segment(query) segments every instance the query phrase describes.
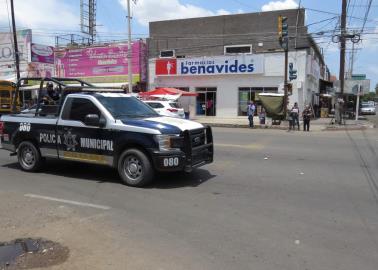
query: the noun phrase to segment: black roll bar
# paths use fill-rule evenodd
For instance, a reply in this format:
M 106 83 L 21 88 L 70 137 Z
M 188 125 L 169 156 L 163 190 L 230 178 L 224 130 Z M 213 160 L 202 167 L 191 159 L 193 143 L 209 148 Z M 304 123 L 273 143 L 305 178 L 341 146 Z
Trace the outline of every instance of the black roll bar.
M 40 81 L 40 85 L 38 93 L 38 99 L 36 111 L 36 115 L 39 110 L 41 99 L 41 92 L 43 88 L 43 84 L 46 82 L 52 82 L 58 85 L 60 93 L 63 97 L 64 88 L 68 86 L 66 82 L 75 82 L 79 83 L 81 87 L 87 87 L 96 88 L 95 86 L 89 83 L 77 78 L 70 78 L 48 77 L 23 77 L 18 80 L 16 84 L 16 88 L 13 102 L 12 107 L 12 113 L 16 113 L 17 103 L 17 101 L 19 97 L 20 87 L 22 87 L 22 82 L 25 81 Z

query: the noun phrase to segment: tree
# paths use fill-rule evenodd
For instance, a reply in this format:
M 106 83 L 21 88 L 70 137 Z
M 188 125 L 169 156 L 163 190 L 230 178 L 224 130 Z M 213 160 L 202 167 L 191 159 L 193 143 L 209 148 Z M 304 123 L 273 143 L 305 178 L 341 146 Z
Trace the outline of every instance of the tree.
M 378 96 L 378 84 L 377 82 L 375 89 L 376 96 Z
M 376 98 L 376 93 L 374 92 L 369 92 L 369 93 L 364 95 L 361 97 L 361 101 L 370 101 L 374 100 L 375 96 Z

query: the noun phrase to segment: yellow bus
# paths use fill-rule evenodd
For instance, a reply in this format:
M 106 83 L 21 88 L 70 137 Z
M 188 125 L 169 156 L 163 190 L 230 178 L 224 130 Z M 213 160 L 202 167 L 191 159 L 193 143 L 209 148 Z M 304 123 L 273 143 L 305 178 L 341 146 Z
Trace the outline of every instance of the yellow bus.
M 16 87 L 14 83 L 8 81 L 2 80 L 0 80 L 0 115 L 2 114 L 6 114 L 11 113 L 13 101 L 16 93 Z M 20 109 L 20 102 L 18 101 L 17 103 L 16 110 L 19 111 Z

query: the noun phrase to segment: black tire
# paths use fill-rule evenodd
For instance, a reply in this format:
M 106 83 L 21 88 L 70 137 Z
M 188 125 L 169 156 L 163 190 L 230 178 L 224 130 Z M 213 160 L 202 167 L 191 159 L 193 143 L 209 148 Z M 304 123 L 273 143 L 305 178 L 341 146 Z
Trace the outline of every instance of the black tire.
M 155 173 L 152 165 L 148 157 L 141 151 L 137 149 L 126 149 L 121 155 L 118 161 L 118 172 L 124 184 L 135 187 L 141 187 L 146 185 L 152 181 Z
M 38 149 L 32 142 L 28 141 L 24 141 L 19 145 L 17 153 L 18 161 L 22 169 L 22 170 L 30 172 L 35 172 L 39 170 L 42 166 L 43 162 L 40 152 Z

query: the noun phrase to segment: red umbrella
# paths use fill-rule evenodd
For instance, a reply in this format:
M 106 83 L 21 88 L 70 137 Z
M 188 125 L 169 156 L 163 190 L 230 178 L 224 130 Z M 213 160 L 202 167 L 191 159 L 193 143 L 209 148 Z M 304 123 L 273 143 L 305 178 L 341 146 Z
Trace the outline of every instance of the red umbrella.
M 179 89 L 173 88 L 156 88 L 156 89 L 146 92 L 140 92 L 139 95 L 143 96 L 162 95 L 177 95 L 181 94 L 181 96 L 198 96 L 198 93 L 184 91 Z

